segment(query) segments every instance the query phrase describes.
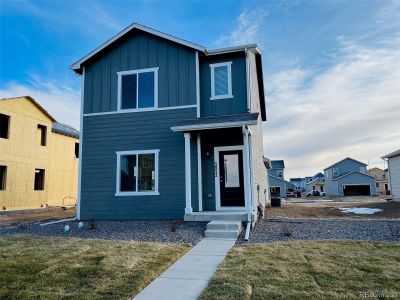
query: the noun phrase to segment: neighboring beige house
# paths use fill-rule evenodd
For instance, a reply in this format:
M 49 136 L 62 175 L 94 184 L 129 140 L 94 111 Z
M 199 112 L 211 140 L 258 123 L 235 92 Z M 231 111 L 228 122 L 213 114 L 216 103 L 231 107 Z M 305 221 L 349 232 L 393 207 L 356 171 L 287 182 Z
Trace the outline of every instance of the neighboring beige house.
M 375 182 L 378 195 L 386 195 L 387 193 L 390 189 L 388 171 L 388 170 L 389 169 L 383 170 L 377 167 L 375 167 L 368 170 L 368 175 L 372 176 L 375 178 Z
M 383 157 L 382 158 L 388 161 L 388 164 L 389 176 L 391 192 L 393 200 L 398 201 L 400 201 L 400 149 L 398 150 L 388 154 Z
M 0 99 L 0 210 L 32 209 L 48 206 L 76 205 L 78 180 L 79 131 L 67 125 L 59 123 L 41 106 L 30 96 L 13 98 Z

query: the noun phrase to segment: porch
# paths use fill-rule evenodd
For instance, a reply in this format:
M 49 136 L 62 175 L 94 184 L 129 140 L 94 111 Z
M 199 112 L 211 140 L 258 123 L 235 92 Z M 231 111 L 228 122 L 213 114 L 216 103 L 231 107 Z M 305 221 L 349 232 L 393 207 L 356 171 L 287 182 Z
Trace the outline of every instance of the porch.
M 258 113 L 246 113 L 236 115 L 207 117 L 184 121 L 171 128 L 175 132 L 182 132 L 185 139 L 185 210 L 184 221 L 212 221 L 216 220 L 253 221 L 255 212 L 251 157 L 251 132 L 249 126 L 257 124 Z

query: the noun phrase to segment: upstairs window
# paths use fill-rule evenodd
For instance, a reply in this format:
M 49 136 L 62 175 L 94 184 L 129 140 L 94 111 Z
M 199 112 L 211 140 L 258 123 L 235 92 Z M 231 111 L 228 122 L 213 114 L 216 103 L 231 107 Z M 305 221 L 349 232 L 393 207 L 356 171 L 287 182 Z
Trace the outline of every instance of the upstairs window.
M 283 171 L 281 170 L 277 170 L 277 174 L 279 178 L 282 178 L 283 176 Z
M 118 72 L 118 109 L 121 110 L 130 109 L 137 110 L 149 108 L 156 108 L 158 105 L 158 68 L 152 68 L 150 69 L 134 70 Z
M 135 151 L 117 152 L 117 185 L 116 194 L 117 196 L 130 195 L 158 195 L 158 154 L 159 150 L 146 150 L 144 151 Z
M 45 170 L 43 169 L 35 169 L 34 187 L 34 190 L 44 190 L 45 182 Z
M 214 100 L 228 98 L 233 98 L 232 91 L 232 79 L 231 68 L 232 62 L 225 62 L 223 63 L 210 64 L 211 72 L 211 100 Z
M 46 146 L 47 140 L 47 127 L 39 124 L 37 127 L 38 131 L 38 139 L 41 146 Z
M 333 175 L 333 177 L 339 176 L 339 169 L 338 168 L 334 168 L 332 169 Z
M 10 116 L 4 114 L 0 114 L 0 138 L 8 139 L 9 137 L 9 132 Z
M 365 174 L 366 172 L 366 171 L 365 167 L 361 166 L 363 167 L 359 167 L 359 172 Z
M 1 166 L 0 164 L 0 190 L 6 190 L 6 184 L 7 170 L 7 166 Z

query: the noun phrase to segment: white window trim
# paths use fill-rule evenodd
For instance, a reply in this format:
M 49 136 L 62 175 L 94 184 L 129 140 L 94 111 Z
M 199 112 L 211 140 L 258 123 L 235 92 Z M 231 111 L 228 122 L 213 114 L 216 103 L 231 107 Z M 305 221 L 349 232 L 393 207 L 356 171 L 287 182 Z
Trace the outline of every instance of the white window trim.
M 145 111 L 152 110 L 158 108 L 158 73 L 159 67 L 154 67 L 156 68 L 151 68 L 132 70 L 123 71 L 117 72 L 118 78 L 118 98 L 117 111 L 122 111 L 129 110 L 130 112 L 137 111 Z M 145 73 L 148 72 L 154 72 L 154 107 L 139 108 L 139 99 L 138 95 L 139 91 L 138 87 L 139 81 L 139 77 L 137 77 L 136 84 L 136 108 L 132 108 L 126 109 L 121 108 L 122 104 L 122 76 L 136 74 Z
M 156 195 L 160 195 L 158 188 L 159 176 L 159 149 L 154 149 L 150 150 L 143 150 L 121 151 L 116 152 L 117 157 L 116 180 L 116 191 L 115 196 L 139 196 Z M 122 192 L 118 189 L 120 189 L 120 160 L 121 156 L 126 155 L 138 155 L 140 154 L 155 154 L 155 190 L 153 191 L 131 192 L 133 191 Z M 138 188 L 138 176 L 136 173 L 136 188 Z M 138 164 L 136 169 L 138 170 Z
M 233 98 L 232 89 L 232 73 L 231 69 L 232 61 L 220 63 L 211 64 L 209 65 L 211 69 L 211 95 L 210 100 L 215 100 L 222 99 Z M 215 95 L 215 76 L 214 69 L 217 67 L 223 67 L 221 66 L 226 66 L 228 70 L 228 93 L 225 95 Z

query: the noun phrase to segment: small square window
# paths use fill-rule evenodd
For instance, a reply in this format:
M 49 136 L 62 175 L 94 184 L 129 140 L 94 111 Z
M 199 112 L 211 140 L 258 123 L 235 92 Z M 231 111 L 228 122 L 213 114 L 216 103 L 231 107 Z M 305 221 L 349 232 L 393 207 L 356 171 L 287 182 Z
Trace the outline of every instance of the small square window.
M 0 114 L 0 138 L 8 139 L 9 137 L 9 130 L 10 120 L 10 116 L 4 114 Z
M 153 68 L 151 69 L 135 70 L 119 72 L 118 74 L 119 86 L 119 110 L 128 109 L 136 109 L 153 108 L 157 107 L 157 90 L 158 68 Z
M 39 142 L 41 146 L 46 146 L 47 140 L 47 127 L 39 124 L 37 127 L 38 129 L 38 136 Z
M 45 170 L 43 169 L 35 169 L 34 187 L 34 190 L 44 190 L 45 184 Z
M 7 171 L 7 166 L 0 166 L 0 190 L 6 190 Z
M 228 98 L 233 98 L 232 91 L 232 81 L 231 66 L 232 62 L 223 62 L 225 63 L 210 64 L 211 72 L 211 100 L 221 99 Z

